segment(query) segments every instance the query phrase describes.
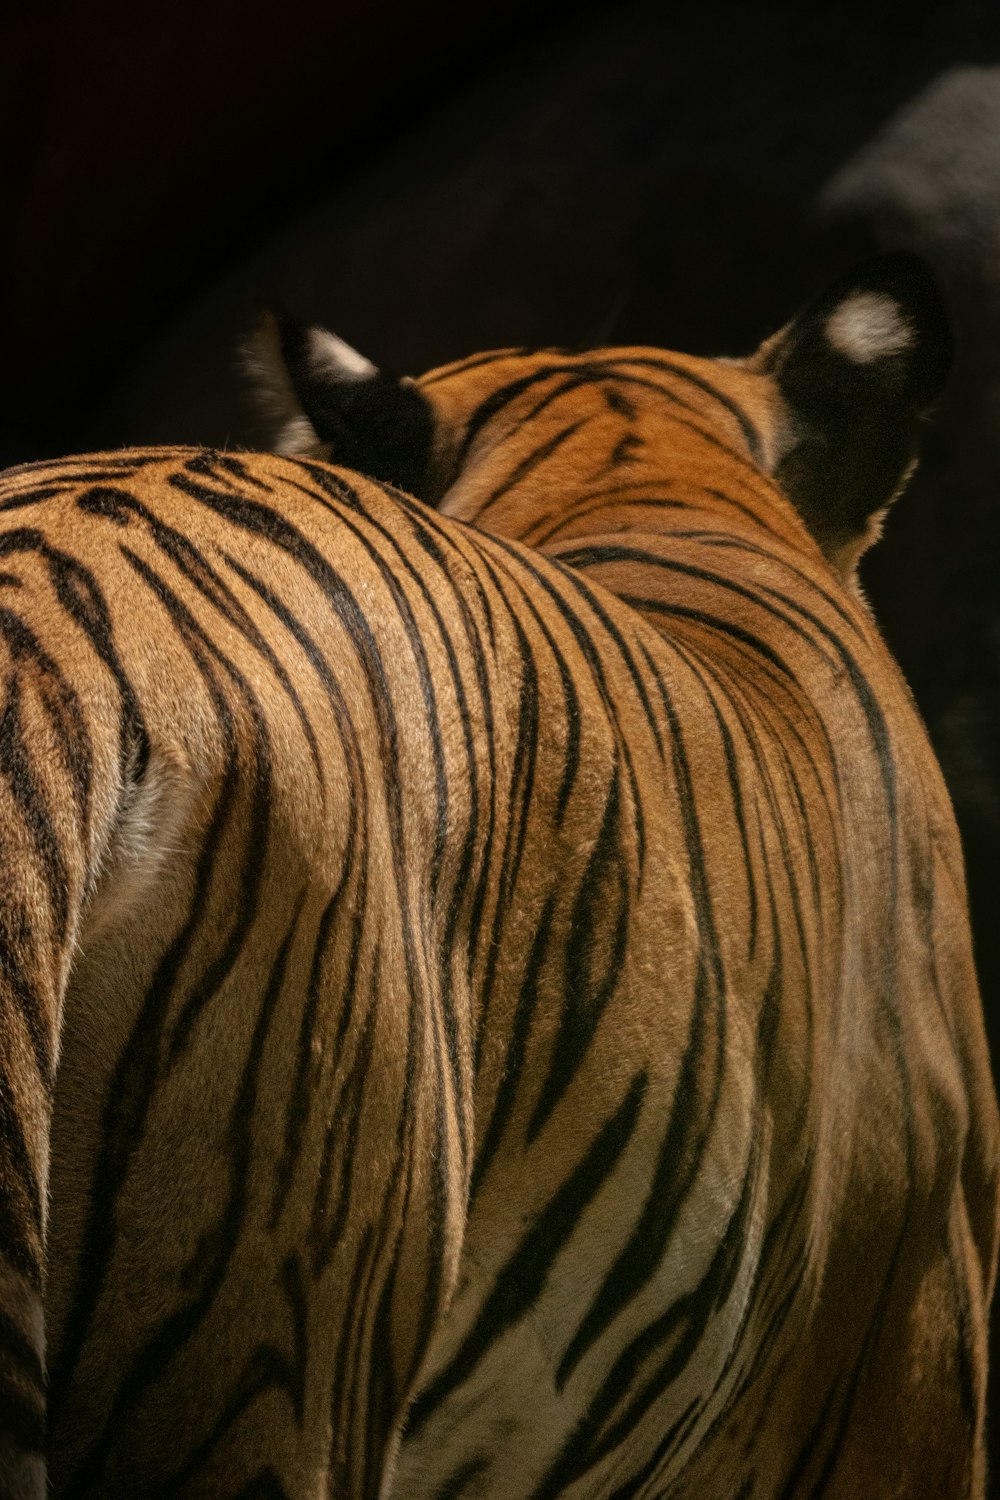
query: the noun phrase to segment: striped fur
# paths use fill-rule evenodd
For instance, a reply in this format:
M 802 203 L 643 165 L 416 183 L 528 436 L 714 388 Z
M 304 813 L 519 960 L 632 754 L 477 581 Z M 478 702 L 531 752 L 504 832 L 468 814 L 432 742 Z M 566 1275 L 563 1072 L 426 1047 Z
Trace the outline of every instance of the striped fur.
M 639 350 L 482 356 L 425 376 L 404 398 L 429 447 L 404 455 L 420 499 L 315 457 L 142 450 L 12 470 L 0 483 L 0 1498 L 41 1500 L 47 1398 L 50 1492 L 58 1496 L 455 1497 L 706 1500 L 984 1495 L 985 1326 L 997 1255 L 998 1128 L 970 947 L 960 850 L 946 791 L 908 692 L 850 581 L 856 556 L 906 465 L 893 459 L 868 507 L 816 522 L 823 491 L 800 450 L 819 440 L 796 326 L 742 366 Z M 327 358 L 327 384 L 286 417 L 321 453 L 338 382 Z M 369 396 L 391 426 L 391 384 L 352 370 L 345 426 L 369 420 Z M 911 299 L 914 338 L 896 338 L 877 379 L 901 390 L 926 329 Z

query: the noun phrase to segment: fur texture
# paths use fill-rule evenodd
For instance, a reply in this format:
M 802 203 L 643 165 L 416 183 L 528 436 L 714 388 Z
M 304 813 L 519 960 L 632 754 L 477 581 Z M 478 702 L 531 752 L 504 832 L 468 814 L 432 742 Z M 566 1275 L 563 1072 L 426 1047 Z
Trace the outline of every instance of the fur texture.
M 47 1492 L 60 1496 L 455 1497 L 706 1500 L 984 1495 L 985 1326 L 997 1255 L 998 1122 L 971 954 L 960 850 L 947 794 L 912 700 L 851 581 L 856 552 L 911 461 L 915 421 L 947 365 L 941 309 L 921 268 L 899 261 L 864 268 L 743 364 L 638 349 L 481 355 L 404 385 L 329 358 L 330 341 L 288 328 L 273 345 L 283 427 L 332 459 L 364 452 L 367 477 L 316 457 L 142 450 L 10 471 L 0 483 L 0 871 L 0 1497 L 39 1500 Z M 418 497 L 393 488 L 402 452 Z

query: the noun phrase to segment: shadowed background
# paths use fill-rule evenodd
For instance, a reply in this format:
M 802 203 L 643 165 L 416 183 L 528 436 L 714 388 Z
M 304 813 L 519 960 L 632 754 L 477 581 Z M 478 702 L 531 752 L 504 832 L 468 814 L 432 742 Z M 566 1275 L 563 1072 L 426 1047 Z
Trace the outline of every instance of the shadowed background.
M 253 446 L 259 439 L 235 357 L 265 301 L 332 327 L 381 365 L 408 374 L 491 345 L 642 341 L 697 353 L 746 353 L 849 261 L 876 248 L 917 248 L 939 273 L 957 326 L 955 374 L 923 438 L 922 468 L 863 570 L 869 596 L 927 720 L 955 801 L 967 855 L 977 952 L 995 1063 L 1000 1053 L 1000 421 L 1000 6 L 968 0 L 928 7 L 874 0 L 864 10 L 829 4 L 578 5 L 570 25 L 549 0 L 509 0 L 500 14 L 446 0 L 263 7 L 220 0 L 158 8 L 68 0 L 5 22 L 0 69 L 3 234 L 0 238 L 0 462 L 16 462 L 90 447 L 166 441 Z

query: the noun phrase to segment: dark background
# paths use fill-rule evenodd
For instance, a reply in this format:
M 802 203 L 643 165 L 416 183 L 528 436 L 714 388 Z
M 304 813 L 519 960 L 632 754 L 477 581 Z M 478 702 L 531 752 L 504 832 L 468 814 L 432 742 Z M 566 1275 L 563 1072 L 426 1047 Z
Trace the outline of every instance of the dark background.
M 924 712 L 951 788 L 966 845 L 977 952 L 995 1060 L 1000 1053 L 1000 603 L 996 578 L 1000 533 L 1000 219 L 1000 7 L 994 3 L 724 4 L 577 6 L 572 22 L 549 0 L 509 0 L 501 11 L 440 0 L 268 5 L 222 0 L 159 8 L 69 0 L 5 21 L 0 58 L 0 461 L 15 462 L 100 445 L 169 441 L 251 445 L 258 438 L 235 358 L 262 301 L 279 300 L 300 316 L 327 323 L 381 364 L 410 374 L 487 346 L 636 340 L 701 353 L 746 353 L 851 259 L 874 248 L 918 248 L 938 270 L 955 318 L 959 355 L 948 391 L 924 435 L 922 469 L 865 568 L 865 586 Z

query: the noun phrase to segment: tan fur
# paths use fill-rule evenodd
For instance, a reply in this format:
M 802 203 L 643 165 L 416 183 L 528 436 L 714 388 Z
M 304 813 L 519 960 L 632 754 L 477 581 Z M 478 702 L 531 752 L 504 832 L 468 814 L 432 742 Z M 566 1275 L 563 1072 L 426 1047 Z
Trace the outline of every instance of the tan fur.
M 35 783 L 9 757 L 0 781 L 0 860 L 10 957 L 0 979 L 0 1064 L 49 1213 L 46 1342 L 52 1382 L 50 1481 L 54 1495 L 492 1496 L 871 1497 L 984 1495 L 985 1322 L 998 1253 L 998 1123 L 971 954 L 960 849 L 947 794 L 910 696 L 868 616 L 770 478 L 789 418 L 769 377 L 738 366 L 614 349 L 587 383 L 564 383 L 595 356 L 515 355 L 445 368 L 418 383 L 434 409 L 440 513 L 322 462 L 184 451 L 107 455 L 11 472 L 0 489 L 5 604 L 37 644 L 1 624 L 3 692 Z M 10 1135 L 0 1131 L 0 1201 L 24 1242 L 0 1241 L 0 1310 L 40 1349 L 40 1246 Z M 39 1461 L 10 1439 L 0 1450 L 0 1496 L 42 1496 Z M 59 1070 L 50 1107 L 27 1024 L 36 1013 Z M 482 403 L 534 376 L 472 434 Z M 75 782 L 67 745 L 87 753 L 89 773 Z

